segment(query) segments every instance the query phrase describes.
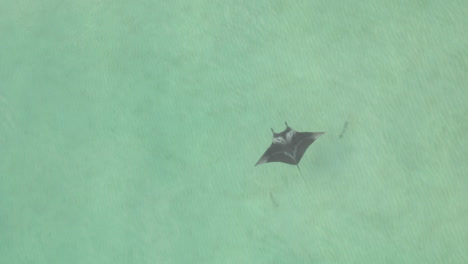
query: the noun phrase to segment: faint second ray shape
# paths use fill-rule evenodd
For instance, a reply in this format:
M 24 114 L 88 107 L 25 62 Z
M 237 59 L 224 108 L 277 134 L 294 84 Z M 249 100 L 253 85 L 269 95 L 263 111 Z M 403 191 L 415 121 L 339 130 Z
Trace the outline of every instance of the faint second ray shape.
M 273 203 L 274 207 L 278 207 L 279 205 L 275 198 L 274 197 L 271 191 L 269 193 L 271 202 Z
M 344 124 L 343 128 L 340 134 L 339 133 L 339 138 L 342 138 L 348 126 L 348 122 L 349 123 L 347 120 Z
M 275 133 L 272 128 L 273 136 L 272 143 L 266 151 L 255 165 L 256 166 L 264 163 L 275 162 L 281 162 L 293 165 L 296 165 L 302 175 L 299 165 L 298 165 L 308 147 L 319 137 L 326 132 L 299 132 L 293 129 L 285 122 L 286 128 L 285 130 L 279 133 Z

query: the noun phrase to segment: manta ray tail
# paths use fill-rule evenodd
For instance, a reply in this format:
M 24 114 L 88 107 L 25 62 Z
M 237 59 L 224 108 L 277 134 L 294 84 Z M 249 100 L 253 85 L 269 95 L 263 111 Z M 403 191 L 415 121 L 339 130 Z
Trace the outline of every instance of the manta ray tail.
M 296 164 L 297 167 L 301 175 L 301 177 L 308 190 L 311 195 L 312 193 L 306 181 L 305 180 L 305 179 L 300 168 L 298 164 Z

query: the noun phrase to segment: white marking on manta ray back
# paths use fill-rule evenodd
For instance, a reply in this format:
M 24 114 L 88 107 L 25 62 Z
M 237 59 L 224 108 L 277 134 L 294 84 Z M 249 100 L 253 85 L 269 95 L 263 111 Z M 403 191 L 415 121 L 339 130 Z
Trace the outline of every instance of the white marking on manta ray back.
M 276 137 L 273 138 L 272 142 L 276 144 L 280 144 L 284 145 L 291 142 L 294 135 L 295 135 L 296 131 L 292 130 L 290 130 L 290 131 L 286 133 L 285 137 L 280 136 Z
M 286 140 L 287 142 L 291 142 L 293 136 L 295 135 L 296 131 L 291 129 L 287 134 L 286 132 Z
M 280 144 L 285 145 L 287 143 L 285 139 L 282 137 L 274 137 L 272 141 L 273 144 Z

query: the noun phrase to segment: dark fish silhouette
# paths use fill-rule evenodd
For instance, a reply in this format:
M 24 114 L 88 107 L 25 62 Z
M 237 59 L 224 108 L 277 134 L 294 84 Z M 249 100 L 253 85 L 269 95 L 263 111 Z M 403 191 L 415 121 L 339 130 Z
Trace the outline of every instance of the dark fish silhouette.
M 256 166 L 264 163 L 273 162 L 281 162 L 293 165 L 297 165 L 299 169 L 298 164 L 303 156 L 308 147 L 320 136 L 325 132 L 299 132 L 295 130 L 288 126 L 287 122 L 285 122 L 286 128 L 283 132 L 277 133 L 272 130 L 273 134 L 273 138 L 272 143 L 260 159 L 255 165 Z

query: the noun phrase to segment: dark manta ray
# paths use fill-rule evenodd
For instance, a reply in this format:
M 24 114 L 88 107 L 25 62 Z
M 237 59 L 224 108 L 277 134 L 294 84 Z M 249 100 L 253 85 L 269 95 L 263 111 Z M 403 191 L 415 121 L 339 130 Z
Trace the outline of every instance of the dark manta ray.
M 303 156 L 308 147 L 320 136 L 325 132 L 299 132 L 295 130 L 288 126 L 287 122 L 285 122 L 286 128 L 283 132 L 275 133 L 272 128 L 273 136 L 272 143 L 260 159 L 255 165 L 256 166 L 264 163 L 273 162 L 281 162 L 293 165 L 297 165 L 299 169 L 298 164 Z

